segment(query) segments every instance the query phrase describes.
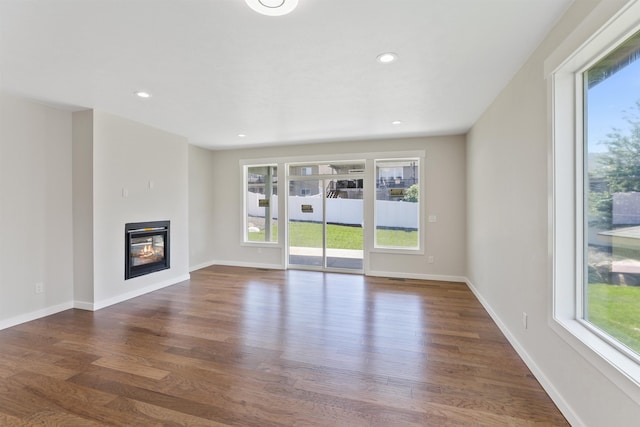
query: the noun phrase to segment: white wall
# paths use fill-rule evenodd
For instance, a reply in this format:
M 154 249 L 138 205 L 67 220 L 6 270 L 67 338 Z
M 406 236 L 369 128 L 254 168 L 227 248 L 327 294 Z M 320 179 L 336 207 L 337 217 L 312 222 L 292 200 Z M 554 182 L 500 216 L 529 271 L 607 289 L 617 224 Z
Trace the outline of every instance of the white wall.
M 214 171 L 213 167 L 215 152 L 191 145 L 188 150 L 188 165 L 189 207 L 189 270 L 195 270 L 209 265 L 214 258 L 213 246 L 211 241 L 215 236 L 213 217 L 217 206 L 215 202 L 213 191 L 214 187 Z
M 548 207 L 547 177 L 548 169 L 547 155 L 549 144 L 547 84 L 544 78 L 543 63 L 547 57 L 585 17 L 599 1 L 576 2 L 533 55 L 470 131 L 467 141 L 467 251 L 468 261 L 467 276 L 473 288 L 495 319 L 571 422 L 577 425 L 606 426 L 622 426 L 637 425 L 640 408 L 617 385 L 579 355 L 550 328 L 551 290 L 549 275 L 547 211 Z M 528 313 L 528 330 L 522 326 L 522 312 Z
M 101 112 L 87 111 L 72 113 L 0 92 L 0 243 L 0 329 L 73 307 L 99 308 L 188 278 L 189 241 L 188 230 L 188 144 L 184 138 Z M 171 220 L 171 269 L 124 281 L 124 223 L 166 219 Z M 44 293 L 36 294 L 35 283 L 44 283 Z M 122 198 L 122 188 L 127 188 L 129 196 Z
M 93 248 L 94 243 L 93 230 L 93 120 L 93 110 L 88 110 L 73 113 L 72 161 L 73 169 L 73 224 L 74 234 L 73 238 L 74 258 L 74 301 L 85 302 L 92 304 L 94 300 L 94 271 Z
M 71 113 L 38 104 L 4 93 L 0 94 L 0 329 L 37 317 L 71 307 L 73 296 L 73 269 L 71 163 Z M 45 293 L 35 295 L 35 285 L 38 281 L 44 284 Z
M 94 307 L 98 308 L 162 286 L 188 279 L 189 262 L 188 191 L 188 144 L 185 138 L 132 121 L 98 111 L 93 112 L 93 203 L 94 267 Z M 124 281 L 124 228 L 126 223 L 152 221 L 171 220 L 170 242 L 171 246 L 170 259 L 171 268 Z M 123 197 L 123 188 L 127 194 Z
M 242 230 L 242 200 L 243 194 L 240 167 L 240 160 L 250 160 L 257 161 L 300 157 L 319 156 L 326 160 L 339 160 L 342 155 L 356 156 L 362 153 L 384 153 L 383 157 L 391 157 L 402 151 L 425 150 L 424 172 L 426 189 L 423 200 L 425 212 L 438 215 L 438 223 L 423 223 L 425 231 L 425 251 L 421 254 L 410 254 L 370 253 L 367 274 L 408 277 L 441 278 L 455 280 L 465 276 L 466 252 L 465 193 L 465 142 L 462 136 L 419 138 L 317 144 L 238 150 L 216 151 L 211 166 L 213 174 L 215 204 L 213 237 L 210 241 L 214 258 L 209 263 L 261 266 L 280 268 L 284 266 L 283 223 L 280 228 L 280 243 L 274 247 L 258 247 L 241 244 Z M 367 249 L 372 250 L 372 230 L 366 244 Z M 435 260 L 433 264 L 426 263 L 429 255 L 434 256 Z

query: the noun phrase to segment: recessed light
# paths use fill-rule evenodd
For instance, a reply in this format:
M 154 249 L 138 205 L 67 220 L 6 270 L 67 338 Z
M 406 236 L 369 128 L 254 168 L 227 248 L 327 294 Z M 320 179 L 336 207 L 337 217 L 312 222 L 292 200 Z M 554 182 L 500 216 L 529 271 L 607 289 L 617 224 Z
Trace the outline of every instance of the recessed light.
M 150 98 L 151 96 L 151 94 L 147 92 L 141 91 L 137 91 L 136 90 L 135 95 L 141 98 Z
M 248 5 L 255 11 L 261 14 L 269 16 L 280 16 L 285 15 L 293 11 L 298 6 L 298 0 L 245 0 Z
M 401 125 L 403 122 L 399 120 L 394 120 L 396 121 L 392 121 L 391 124 L 394 125 Z
M 241 138 L 247 137 L 246 136 L 246 134 L 241 134 L 243 133 L 236 135 Z
M 381 63 L 386 64 L 391 63 L 397 60 L 398 58 L 397 54 L 391 52 L 387 52 L 381 54 L 377 56 L 377 61 Z

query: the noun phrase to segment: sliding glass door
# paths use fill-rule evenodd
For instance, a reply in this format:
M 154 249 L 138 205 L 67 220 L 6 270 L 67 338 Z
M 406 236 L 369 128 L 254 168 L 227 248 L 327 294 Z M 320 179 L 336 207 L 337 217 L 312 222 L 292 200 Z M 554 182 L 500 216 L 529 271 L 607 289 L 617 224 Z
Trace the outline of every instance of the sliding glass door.
M 363 271 L 363 172 L 360 164 L 306 164 L 290 166 L 288 209 L 288 265 L 293 268 Z

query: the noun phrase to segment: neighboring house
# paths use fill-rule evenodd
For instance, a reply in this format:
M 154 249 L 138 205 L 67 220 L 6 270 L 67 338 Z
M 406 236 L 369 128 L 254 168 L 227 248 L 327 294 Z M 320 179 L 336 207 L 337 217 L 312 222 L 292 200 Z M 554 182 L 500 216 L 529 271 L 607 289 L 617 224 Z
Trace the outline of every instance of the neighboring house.
M 640 225 L 640 192 L 627 192 L 623 193 L 613 193 L 612 214 L 612 221 L 613 225 Z

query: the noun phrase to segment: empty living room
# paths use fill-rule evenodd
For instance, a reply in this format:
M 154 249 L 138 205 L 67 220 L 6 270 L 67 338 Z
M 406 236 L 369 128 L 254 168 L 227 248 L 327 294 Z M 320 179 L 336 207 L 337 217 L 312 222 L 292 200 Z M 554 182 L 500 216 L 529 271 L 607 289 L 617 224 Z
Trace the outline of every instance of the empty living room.
M 182 425 L 303 426 L 633 426 L 640 414 L 640 0 L 0 0 L 0 426 Z

